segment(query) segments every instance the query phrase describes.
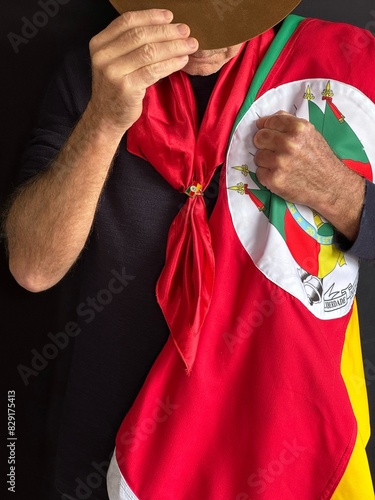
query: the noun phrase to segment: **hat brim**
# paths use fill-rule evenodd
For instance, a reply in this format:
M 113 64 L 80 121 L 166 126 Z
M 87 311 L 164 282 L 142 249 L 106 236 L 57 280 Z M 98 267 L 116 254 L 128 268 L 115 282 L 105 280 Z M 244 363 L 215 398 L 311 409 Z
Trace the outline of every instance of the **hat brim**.
M 201 49 L 216 49 L 236 45 L 252 38 L 264 32 L 275 25 L 283 19 L 299 4 L 301 0 L 109 0 L 119 13 L 157 8 L 163 8 L 171 10 L 174 14 L 174 22 L 182 22 L 188 24 L 191 29 L 191 35 L 198 39 Z

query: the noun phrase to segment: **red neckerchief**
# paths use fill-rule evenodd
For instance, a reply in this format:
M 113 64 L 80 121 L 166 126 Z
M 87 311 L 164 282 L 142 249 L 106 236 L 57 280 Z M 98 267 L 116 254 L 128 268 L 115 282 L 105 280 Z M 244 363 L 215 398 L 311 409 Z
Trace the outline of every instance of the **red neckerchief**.
M 216 168 L 224 162 L 229 137 L 237 114 L 244 100 L 255 72 L 273 38 L 274 31 L 270 30 L 242 46 L 240 52 L 222 68 L 200 127 L 194 94 L 187 74 L 182 71 L 173 74 L 149 88 L 144 99 L 143 112 L 140 118 L 128 131 L 127 144 L 129 152 L 145 159 L 178 191 L 187 193 L 187 201 L 174 220 L 169 231 L 165 266 L 158 280 L 156 291 L 158 300 L 177 348 L 189 373 L 194 362 L 200 332 L 210 305 L 215 277 L 215 264 L 205 204 L 202 194 L 210 182 Z

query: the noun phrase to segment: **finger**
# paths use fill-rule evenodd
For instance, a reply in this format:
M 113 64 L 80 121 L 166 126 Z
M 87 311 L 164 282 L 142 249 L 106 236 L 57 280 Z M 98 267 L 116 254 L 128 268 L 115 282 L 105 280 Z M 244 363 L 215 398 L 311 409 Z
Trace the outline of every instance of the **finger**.
M 277 168 L 279 168 L 279 156 L 272 151 L 268 150 L 258 150 L 255 155 L 254 157 L 254 161 L 257 166 L 263 168 L 265 168 L 269 170 L 273 170 Z
M 173 73 L 182 69 L 188 62 L 189 58 L 186 54 L 186 56 L 177 57 L 169 59 L 149 65 L 144 66 L 137 70 L 129 74 L 124 77 L 124 84 L 130 89 L 136 88 L 140 91 L 144 91 L 150 86 L 154 84 L 161 79 L 166 77 Z
M 150 52 L 155 50 L 152 44 L 176 40 L 186 40 L 190 32 L 190 28 L 184 24 L 172 25 L 145 26 L 134 28 L 121 34 L 115 39 L 107 43 L 104 49 L 95 53 L 107 61 L 118 57 L 140 48 L 145 51 L 146 55 Z M 197 42 L 189 46 L 198 49 Z
M 257 149 L 274 151 L 283 150 L 284 148 L 284 144 L 286 139 L 285 134 L 276 130 L 272 130 L 267 128 L 263 128 L 256 133 L 253 139 L 253 143 Z
M 259 166 L 256 171 L 255 173 L 258 180 L 265 188 L 269 189 L 269 187 L 271 183 L 271 176 L 272 174 L 270 170 L 266 168 Z
M 256 122 L 256 126 L 260 129 L 266 128 L 270 128 L 274 130 L 278 130 L 281 132 L 285 132 L 288 124 L 291 117 L 294 118 L 296 117 L 285 111 L 281 110 L 270 116 L 260 117 Z
M 173 19 L 173 14 L 171 11 L 163 9 L 148 9 L 148 10 L 125 12 L 119 16 L 113 21 L 102 31 L 97 34 L 93 39 L 98 47 L 107 43 L 116 38 L 121 34 L 133 28 L 144 26 L 149 26 L 167 24 L 171 23 Z
M 149 65 L 153 66 L 159 63 L 189 55 L 195 52 L 198 47 L 197 39 L 189 38 L 185 40 L 177 40 L 160 43 L 151 43 L 144 45 L 128 54 L 114 61 L 113 66 L 118 73 L 123 75 L 124 73 L 129 74 L 142 68 Z M 186 58 L 186 63 L 189 61 Z

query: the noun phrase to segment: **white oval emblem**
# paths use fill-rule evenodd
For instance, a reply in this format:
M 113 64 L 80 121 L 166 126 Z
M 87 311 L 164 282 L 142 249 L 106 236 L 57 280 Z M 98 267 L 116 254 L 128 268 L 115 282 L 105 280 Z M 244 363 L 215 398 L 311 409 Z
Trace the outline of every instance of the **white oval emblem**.
M 375 104 L 356 88 L 334 80 L 314 79 L 289 83 L 268 91 L 255 102 L 244 115 L 233 134 L 228 150 L 226 162 L 226 181 L 228 202 L 235 230 L 242 244 L 258 268 L 272 281 L 301 301 L 314 315 L 322 319 L 330 319 L 342 316 L 350 310 L 355 295 L 358 278 L 358 259 L 339 250 L 333 243 L 334 229 L 324 218 L 307 207 L 286 202 L 266 189 L 256 178 L 256 166 L 253 159 L 256 149 L 252 142 L 257 129 L 256 122 L 259 117 L 273 114 L 281 109 L 312 122 L 325 138 L 338 157 L 350 168 L 357 170 L 372 181 L 374 175 L 371 165 L 375 166 L 375 143 L 374 139 Z

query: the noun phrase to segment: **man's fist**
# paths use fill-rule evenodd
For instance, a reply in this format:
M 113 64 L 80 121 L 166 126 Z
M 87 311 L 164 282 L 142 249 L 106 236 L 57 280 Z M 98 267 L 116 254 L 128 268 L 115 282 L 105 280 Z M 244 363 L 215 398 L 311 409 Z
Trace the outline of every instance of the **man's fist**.
M 349 238 L 354 238 L 357 232 L 364 196 L 364 179 L 360 176 L 346 167 L 333 152 L 321 134 L 307 121 L 280 110 L 273 115 L 259 118 L 256 123 L 259 130 L 254 137 L 254 144 L 258 150 L 255 156 L 255 162 L 258 167 L 256 174 L 259 181 L 272 192 L 290 202 L 306 205 L 315 210 L 329 220 L 335 227 Z

